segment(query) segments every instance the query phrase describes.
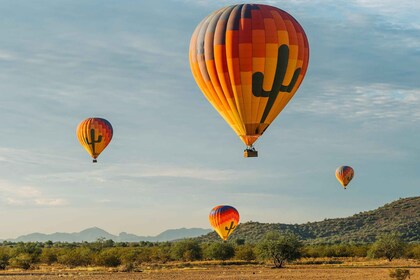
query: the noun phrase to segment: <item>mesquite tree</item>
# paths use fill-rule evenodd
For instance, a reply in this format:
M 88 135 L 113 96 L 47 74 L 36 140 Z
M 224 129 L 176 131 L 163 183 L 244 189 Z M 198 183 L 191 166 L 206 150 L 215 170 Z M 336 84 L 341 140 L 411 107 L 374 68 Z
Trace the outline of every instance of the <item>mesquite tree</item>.
M 288 262 L 300 258 L 300 249 L 302 246 L 302 244 L 295 235 L 291 234 L 281 234 L 278 232 L 269 232 L 258 245 L 258 250 L 261 257 L 265 259 L 272 259 L 276 268 L 281 268 L 286 260 Z

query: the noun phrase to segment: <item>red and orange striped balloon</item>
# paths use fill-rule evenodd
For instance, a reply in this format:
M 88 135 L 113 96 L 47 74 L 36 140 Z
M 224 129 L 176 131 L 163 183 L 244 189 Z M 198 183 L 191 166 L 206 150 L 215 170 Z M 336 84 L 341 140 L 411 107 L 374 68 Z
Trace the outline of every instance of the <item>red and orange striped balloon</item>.
M 287 12 L 271 6 L 259 4 L 242 4 L 225 7 L 214 12 L 205 18 L 196 28 L 191 38 L 189 56 L 192 73 L 199 87 L 207 99 L 247 146 L 251 146 L 265 131 L 294 95 L 301 83 L 307 71 L 309 56 L 309 46 L 307 38 L 303 29 L 297 21 Z
M 227 239 L 232 233 L 238 224 L 239 222 L 239 213 L 234 207 L 226 205 L 221 205 L 213 208 L 209 215 L 209 221 L 214 230 L 216 231 L 223 240 L 227 240 Z
M 352 167 L 348 166 L 341 166 L 337 168 L 335 174 L 337 179 L 344 188 L 345 189 L 354 176 L 354 171 Z
M 97 158 L 101 152 L 105 149 L 110 142 L 112 138 L 113 134 L 113 129 L 109 121 L 102 118 L 88 118 L 81 122 L 77 127 L 76 134 L 80 143 L 93 158 L 93 162 L 97 162 Z

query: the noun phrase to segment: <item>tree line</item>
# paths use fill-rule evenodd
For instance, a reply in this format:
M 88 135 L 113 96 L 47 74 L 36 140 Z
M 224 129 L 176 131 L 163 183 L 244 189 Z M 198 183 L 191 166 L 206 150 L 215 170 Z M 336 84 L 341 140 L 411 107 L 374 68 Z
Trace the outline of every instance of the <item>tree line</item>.
M 213 260 L 218 261 L 271 262 L 277 267 L 282 267 L 286 262 L 290 262 L 303 258 L 365 257 L 374 258 L 387 258 L 390 262 L 395 258 L 408 258 L 420 260 L 420 244 L 410 244 L 403 242 L 399 234 L 391 233 L 380 236 L 374 244 L 361 244 L 305 245 L 293 234 L 284 234 L 274 231 L 266 234 L 261 241 L 253 244 L 247 243 L 242 239 L 238 239 L 233 242 L 200 242 L 196 239 L 187 239 L 175 242 L 140 242 L 130 243 L 124 242 L 116 243 L 111 240 L 99 239 L 95 242 L 87 243 L 38 242 L 16 243 L 4 241 L 0 246 L 0 269 L 14 268 L 27 269 L 35 268 L 39 265 L 48 265 L 59 264 L 70 268 L 82 266 L 120 267 L 124 271 L 132 271 L 144 264 L 156 263 L 160 264 L 177 261 L 185 262 Z

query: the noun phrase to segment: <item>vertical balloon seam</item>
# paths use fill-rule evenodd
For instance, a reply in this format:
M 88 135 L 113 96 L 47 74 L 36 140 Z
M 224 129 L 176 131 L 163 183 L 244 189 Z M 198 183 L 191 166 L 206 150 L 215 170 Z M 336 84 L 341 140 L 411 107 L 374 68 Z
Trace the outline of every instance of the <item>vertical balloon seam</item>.
M 234 6 L 234 7 L 230 13 L 228 18 L 225 37 L 226 58 L 228 69 L 229 77 L 232 88 L 235 98 L 237 108 L 240 113 L 241 118 L 244 124 L 246 119 L 246 113 L 244 109 L 242 89 L 240 85 L 239 65 L 235 65 L 234 56 L 234 52 L 238 56 L 239 52 L 239 44 L 233 43 L 239 41 L 239 31 L 237 27 L 239 23 L 240 17 L 240 11 L 243 5 L 243 4 Z M 245 132 L 246 132 L 246 128 L 244 125 Z M 234 48 L 238 48 L 235 51 Z M 238 57 L 235 58 L 238 60 Z
M 232 4 L 232 6 L 227 7 L 223 15 L 224 22 L 222 22 L 224 31 L 220 34 L 222 41 L 220 47 L 223 51 L 219 59 L 222 63 L 226 64 L 226 72 L 223 72 L 224 75 L 228 75 L 225 77 L 226 83 L 226 87 L 229 88 L 229 92 L 232 96 L 231 104 L 235 109 L 239 116 L 238 120 L 239 120 L 238 126 L 241 127 L 243 132 L 245 131 L 243 120 L 242 110 L 240 106 L 237 92 L 235 86 L 232 81 L 229 71 L 228 49 L 227 47 L 228 35 L 229 32 L 228 27 L 231 15 L 236 6 Z M 232 30 L 229 31 L 232 32 Z
M 229 120 L 228 124 L 230 125 L 233 130 L 237 133 L 240 133 L 235 125 L 236 122 L 234 114 L 231 109 L 228 102 L 227 98 L 221 89 L 222 89 L 219 78 L 217 74 L 214 55 L 214 40 L 215 26 L 221 15 L 221 13 L 214 14 L 212 19 L 211 17 L 207 26 L 204 39 L 205 46 L 212 45 L 205 48 L 205 58 L 206 64 L 208 71 L 210 80 L 212 87 L 212 92 L 216 94 L 219 99 L 221 103 L 221 110 L 226 116 Z M 212 40 L 209 42 L 207 41 Z
M 198 58 L 196 59 L 199 66 L 198 68 L 199 72 L 192 74 L 200 80 L 198 84 L 202 83 L 203 84 L 198 86 L 203 89 L 202 91 L 206 93 L 206 96 L 208 100 L 219 114 L 232 128 L 236 132 L 235 127 L 232 127 L 232 121 L 226 109 L 224 109 L 223 102 L 215 90 L 211 81 L 210 75 L 207 68 L 204 47 L 203 48 L 203 55 L 200 51 L 196 54 Z M 200 44 L 204 44 L 206 35 L 207 28 L 212 18 L 224 9 L 220 9 L 220 10 L 213 13 L 204 19 L 200 24 L 195 37 L 196 43 L 196 49 L 201 48 Z M 199 55 L 202 55 L 202 59 L 200 59 Z M 208 77 L 208 82 L 207 80 L 203 77 Z
M 191 43 L 193 43 L 193 39 L 196 43 L 191 49 L 193 53 L 192 56 L 195 54 L 191 63 L 193 64 L 192 70 L 193 74 L 196 79 L 197 83 L 201 90 L 204 94 L 206 98 L 213 107 L 229 125 L 229 120 L 226 115 L 218 111 L 220 107 L 220 101 L 211 91 L 207 82 L 204 77 L 208 76 L 207 70 L 205 67 L 204 49 L 202 54 L 200 54 L 201 51 L 196 50 L 201 48 L 200 44 L 204 43 L 204 39 L 202 42 L 198 39 L 205 34 L 201 35 L 202 32 L 206 32 L 204 26 L 207 24 L 209 19 L 214 13 L 207 17 L 197 26 L 195 36 L 194 35 Z M 202 56 L 200 60 L 200 55 Z
M 220 108 L 219 106 L 220 111 L 227 115 L 228 115 L 228 112 L 226 104 L 227 102 L 224 95 L 220 94 L 220 90 L 217 90 L 218 86 L 216 85 L 219 83 L 218 79 L 215 75 L 212 63 L 212 59 L 214 62 L 214 57 L 213 42 L 214 36 L 211 36 L 212 30 L 211 31 L 213 22 L 218 20 L 219 16 L 219 13 L 211 15 L 213 17 L 209 17 L 207 26 L 205 26 L 204 35 L 204 59 L 206 67 L 207 72 L 209 77 L 209 82 L 210 80 L 209 86 L 213 95 L 219 100 Z
M 267 39 L 266 41 L 267 34 L 266 25 L 265 19 L 261 10 L 261 8 L 258 4 L 256 9 L 253 10 L 253 13 L 258 14 L 256 15 L 252 14 L 252 18 L 253 20 L 255 15 L 256 16 L 260 17 L 262 22 L 263 27 L 262 31 L 264 34 L 264 36 L 262 36 L 264 47 L 264 56 L 259 59 L 263 59 L 262 68 L 262 73 L 265 73 L 267 59 L 266 58 L 265 59 Z M 254 134 L 259 135 L 261 135 L 261 122 L 260 122 L 263 110 L 260 109 L 263 98 L 255 98 L 256 102 L 256 112 L 255 119 L 252 121 L 256 124 L 258 124 L 254 132 Z M 254 65 L 253 64 L 252 74 L 253 76 L 256 71 L 256 69 L 254 69 Z M 254 30 L 254 24 L 251 29 Z M 252 92 L 250 96 L 254 97 Z M 253 39 L 253 43 L 254 45 L 254 41 Z
M 249 32 L 251 33 L 249 34 L 250 42 L 251 54 L 249 74 L 249 80 L 250 84 L 249 86 L 248 93 L 251 105 L 251 112 L 250 122 L 251 124 L 250 131 L 254 136 L 256 131 L 258 127 L 257 121 L 255 121 L 258 114 L 258 105 L 254 98 L 252 94 L 252 77 L 254 65 L 255 58 L 256 44 L 254 35 L 254 31 L 255 27 L 254 22 L 255 13 L 258 11 L 258 7 L 253 4 L 249 4 L 249 19 L 248 19 L 250 27 Z
M 213 45 L 212 47 L 214 51 L 214 59 L 216 67 L 216 73 L 218 76 L 221 88 L 221 93 L 226 100 L 229 109 L 232 116 L 233 123 L 230 125 L 235 127 L 234 130 L 238 136 L 241 134 L 243 130 L 242 122 L 238 111 L 236 107 L 236 103 L 234 102 L 232 88 L 229 88 L 230 85 L 226 83 L 229 79 L 226 79 L 224 70 L 223 66 L 225 61 L 226 61 L 226 57 L 220 57 L 223 56 L 223 49 L 224 47 L 224 55 L 226 52 L 225 45 L 222 45 L 223 40 L 225 42 L 225 38 L 221 38 L 219 37 L 226 33 L 227 15 L 234 6 L 227 6 L 223 11 L 216 23 L 215 27 Z M 224 28 L 222 29 L 226 32 L 220 32 L 220 28 Z M 216 53 L 219 49 L 222 53 Z
M 227 24 L 228 17 L 230 13 L 234 6 L 229 6 L 224 10 L 217 23 L 215 32 L 214 37 L 214 57 L 217 71 L 222 89 L 228 102 L 229 107 L 232 111 L 234 117 L 235 125 L 239 133 L 236 133 L 239 135 L 244 133 L 244 128 L 242 119 L 235 102 L 232 86 L 230 83 L 230 79 L 226 78 L 227 65 L 226 50 L 225 44 L 226 40 L 225 36 L 226 32 Z
M 247 76 L 250 74 L 246 70 L 249 58 L 249 52 L 247 48 L 248 44 L 247 40 L 249 33 L 248 19 L 246 18 L 246 14 L 248 10 L 248 4 L 244 4 L 241 8 L 240 16 L 238 22 L 238 58 L 238 65 L 239 63 L 238 71 L 239 71 L 238 75 L 240 80 L 239 85 L 241 89 L 243 101 L 243 108 L 245 113 L 244 118 L 245 127 L 247 136 L 249 133 L 249 125 L 252 112 L 251 111 L 251 101 L 248 92 L 247 88 L 249 88 L 247 84 L 249 82 Z
M 206 27 L 208 26 L 210 19 L 213 15 L 213 13 L 207 17 L 200 23 L 200 27 L 197 34 L 197 40 L 196 49 L 197 51 L 196 55 L 197 57 L 198 73 L 197 73 L 202 83 L 202 85 L 205 89 L 205 91 L 209 97 L 213 102 L 216 110 L 220 108 L 220 101 L 218 97 L 211 90 L 209 83 L 210 79 L 206 64 L 205 57 L 205 42 L 204 38 L 205 38 Z

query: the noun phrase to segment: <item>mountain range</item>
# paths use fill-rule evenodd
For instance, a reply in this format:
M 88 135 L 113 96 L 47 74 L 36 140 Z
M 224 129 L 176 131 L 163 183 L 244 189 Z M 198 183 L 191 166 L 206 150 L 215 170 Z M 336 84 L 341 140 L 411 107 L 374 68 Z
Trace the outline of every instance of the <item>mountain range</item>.
M 184 228 L 167 230 L 155 236 L 138 236 L 134 234 L 130 234 L 125 232 L 122 232 L 118 235 L 111 234 L 104 230 L 97 227 L 93 227 L 74 233 L 61 233 L 59 232 L 50 234 L 36 233 L 20 236 L 14 239 L 7 239 L 7 241 L 14 242 L 33 242 L 37 241 L 42 242 L 50 241 L 55 242 L 93 242 L 101 238 L 108 240 L 111 239 L 116 242 L 138 242 L 143 241 L 158 242 L 171 241 L 179 239 L 196 237 L 211 232 L 211 229 L 193 228 Z

